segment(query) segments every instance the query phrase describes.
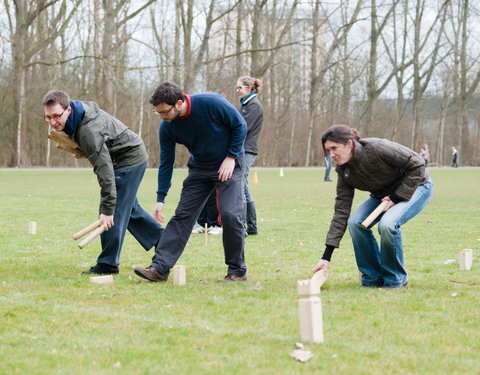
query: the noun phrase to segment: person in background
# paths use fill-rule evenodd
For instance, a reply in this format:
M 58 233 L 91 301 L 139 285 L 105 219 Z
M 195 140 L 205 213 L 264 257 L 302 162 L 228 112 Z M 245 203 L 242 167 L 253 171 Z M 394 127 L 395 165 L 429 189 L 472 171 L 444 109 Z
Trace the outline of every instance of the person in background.
M 451 148 L 452 152 L 452 167 L 457 168 L 458 168 L 458 152 L 456 148 L 454 147 Z
M 250 193 L 248 183 L 248 179 L 250 168 L 254 163 L 258 153 L 258 140 L 263 123 L 263 119 L 264 115 L 263 108 L 257 97 L 262 85 L 262 81 L 248 76 L 243 76 L 237 79 L 236 88 L 236 93 L 240 99 L 240 107 L 239 111 L 244 118 L 247 124 L 247 133 L 244 146 L 245 150 L 245 162 L 243 186 L 244 186 L 244 197 L 246 204 L 246 213 L 245 217 L 246 227 L 246 232 L 249 236 L 258 234 L 256 209 L 254 201 Z
M 330 177 L 331 165 L 331 159 L 330 155 L 325 155 L 324 160 L 325 160 L 326 170 L 325 168 L 324 182 L 330 182 L 332 181 Z
M 139 205 L 136 195 L 147 165 L 147 153 L 142 139 L 119 120 L 100 109 L 96 103 L 83 101 L 71 100 L 68 93 L 58 90 L 49 92 L 43 97 L 44 113 L 44 118 L 55 131 L 62 131 L 78 143 L 92 165 L 101 189 L 99 220 L 106 230 L 100 235 L 102 250 L 97 259 L 97 264 L 81 274 L 117 274 L 123 242 L 127 229 L 143 247 L 147 251 L 159 242 L 163 232 L 162 226 L 146 211 Z
M 220 213 L 222 220 L 223 232 L 222 236 L 225 260 L 228 267 L 227 275 L 218 282 L 235 282 L 247 280 L 247 268 L 244 258 L 244 228 L 242 220 L 244 208 L 242 185 L 244 161 L 244 144 L 246 133 L 246 123 L 235 107 L 218 93 L 185 94 L 175 83 L 165 82 L 158 86 L 150 100 L 155 112 L 162 118 L 159 129 L 160 153 L 160 163 L 158 174 L 157 202 L 154 211 L 154 217 L 161 222 L 165 220 L 163 212 L 165 199 L 171 185 L 176 145 L 185 144 L 191 155 L 188 162 L 188 174 L 184 182 L 179 202 L 175 214 L 167 224 L 150 266 L 146 268 L 137 267 L 133 270 L 137 275 L 150 281 L 157 282 L 167 281 L 171 269 L 183 252 L 199 214 L 209 196 L 217 187 Z
M 207 226 L 207 230 L 208 234 L 217 235 L 222 234 L 221 219 L 219 214 L 217 205 L 218 203 L 218 189 L 215 189 L 210 195 L 199 216 L 195 225 L 194 229 L 192 230 L 192 234 L 198 234 L 205 233 L 205 223 Z
M 326 240 L 326 248 L 321 260 L 314 268 L 313 272 L 328 268 L 334 248 L 338 248 L 347 226 L 352 239 L 357 265 L 362 275 L 362 286 L 390 288 L 399 288 L 407 285 L 408 278 L 404 265 L 403 248 L 401 226 L 422 211 L 429 201 L 433 192 L 433 185 L 428 176 L 423 159 L 415 152 L 397 143 L 385 139 L 375 138 L 361 138 L 356 130 L 344 125 L 333 125 L 322 135 L 322 143 L 325 153 L 330 155 L 337 165 L 336 170 L 338 174 L 334 214 Z M 382 201 L 388 202 L 384 212 L 366 229 L 360 225 Z M 363 201 L 352 214 L 351 210 L 355 189 L 371 192 L 370 196 Z M 370 227 L 377 223 L 380 236 L 380 247 Z
M 429 166 L 428 165 L 430 156 L 429 155 L 429 149 L 427 144 L 424 144 L 420 151 L 420 155 L 423 159 L 425 163 L 425 167 Z

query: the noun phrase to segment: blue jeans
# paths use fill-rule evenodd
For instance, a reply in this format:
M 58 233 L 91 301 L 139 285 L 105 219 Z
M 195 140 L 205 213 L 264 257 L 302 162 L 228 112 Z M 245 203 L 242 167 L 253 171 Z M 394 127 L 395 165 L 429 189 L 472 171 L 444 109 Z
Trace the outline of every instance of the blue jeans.
M 362 286 L 378 286 L 395 287 L 404 285 L 408 279 L 404 264 L 402 237 L 400 226 L 418 214 L 428 204 L 433 192 L 433 185 L 430 180 L 417 188 L 409 201 L 403 201 L 394 205 L 372 223 L 369 228 L 363 229 L 360 224 L 378 205 L 381 201 L 377 198 L 369 197 L 361 203 L 357 209 L 351 214 L 348 220 L 348 227 L 353 243 L 357 265 L 362 275 Z M 380 236 L 380 248 L 370 228 L 377 223 Z
M 97 263 L 103 263 L 115 266 L 119 266 L 120 256 L 124 239 L 127 229 L 141 245 L 147 251 L 153 247 L 159 240 L 163 232 L 162 226 L 154 219 L 152 215 L 143 209 L 138 202 L 136 195 L 144 174 L 146 167 L 146 162 L 139 166 L 127 169 L 114 170 L 117 196 L 114 217 L 114 226 L 101 234 L 102 251 L 97 259 Z
M 248 186 L 248 178 L 250 169 L 256 159 L 256 155 L 251 153 L 245 153 L 245 159 L 244 174 L 243 185 L 244 195 L 244 199 L 246 203 L 250 203 L 254 201 L 250 194 Z

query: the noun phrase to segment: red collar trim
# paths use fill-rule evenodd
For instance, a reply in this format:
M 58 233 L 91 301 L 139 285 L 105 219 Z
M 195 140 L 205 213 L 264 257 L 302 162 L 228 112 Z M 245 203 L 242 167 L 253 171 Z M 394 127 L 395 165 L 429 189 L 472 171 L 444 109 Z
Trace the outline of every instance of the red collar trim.
M 187 111 L 185 115 L 178 118 L 183 119 L 184 119 L 188 118 L 191 113 L 191 99 L 189 95 L 184 93 L 185 98 L 187 105 Z

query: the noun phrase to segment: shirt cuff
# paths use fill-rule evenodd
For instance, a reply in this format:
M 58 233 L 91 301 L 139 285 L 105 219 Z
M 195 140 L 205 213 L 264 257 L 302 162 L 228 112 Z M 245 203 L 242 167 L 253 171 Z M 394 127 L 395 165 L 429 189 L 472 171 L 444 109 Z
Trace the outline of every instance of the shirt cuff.
M 323 261 L 324 260 L 330 261 L 334 250 L 335 250 L 335 247 L 330 245 L 326 245 L 326 248 L 322 257 Z

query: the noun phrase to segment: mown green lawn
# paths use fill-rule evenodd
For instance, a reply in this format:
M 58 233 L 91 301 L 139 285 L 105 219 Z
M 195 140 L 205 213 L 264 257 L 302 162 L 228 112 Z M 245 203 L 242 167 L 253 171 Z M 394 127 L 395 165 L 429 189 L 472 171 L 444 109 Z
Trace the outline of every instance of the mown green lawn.
M 86 170 L 70 171 L 0 171 L 0 374 L 364 374 L 480 374 L 480 269 L 478 258 L 480 243 L 480 169 L 459 169 L 439 168 L 430 171 L 435 186 L 434 199 L 421 214 L 403 226 L 406 266 L 409 273 L 409 289 L 390 291 L 360 287 L 351 243 L 347 234 L 332 259 L 330 275 L 321 293 L 325 340 L 324 344 L 305 344 L 315 357 L 305 363 L 295 361 L 289 354 L 300 341 L 296 281 L 310 277 L 310 271 L 322 254 L 325 235 L 332 215 L 335 183 L 323 183 L 323 170 L 285 170 L 282 178 L 277 170 L 257 170 L 259 183 L 251 186 L 258 212 L 260 234 L 246 239 L 246 256 L 249 269 L 249 282 L 234 284 L 219 284 L 214 281 L 223 277 L 226 271 L 220 237 L 211 235 L 206 248 L 203 235 L 193 235 L 178 263 L 187 266 L 187 286 L 174 286 L 171 280 L 161 284 L 143 282 L 131 270 L 136 265 L 149 266 L 152 253 L 146 253 L 128 234 L 122 255 L 120 270 L 113 285 L 92 284 L 81 272 L 94 264 L 99 251 L 99 240 L 80 250 L 70 236 L 96 219 L 99 191 L 94 173 Z M 156 187 L 156 170 L 149 170 L 141 186 L 139 201 L 148 210 L 153 209 Z M 172 216 L 186 170 L 177 170 L 174 175 L 173 187 L 167 198 L 166 214 Z M 463 248 L 475 249 L 472 271 L 459 271 L 458 261 L 445 264 L 448 259 L 456 259 Z M 38 235 L 27 235 L 29 221 L 37 221 Z M 365 196 L 363 192 L 356 197 L 355 205 Z

